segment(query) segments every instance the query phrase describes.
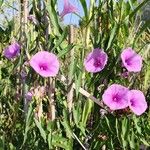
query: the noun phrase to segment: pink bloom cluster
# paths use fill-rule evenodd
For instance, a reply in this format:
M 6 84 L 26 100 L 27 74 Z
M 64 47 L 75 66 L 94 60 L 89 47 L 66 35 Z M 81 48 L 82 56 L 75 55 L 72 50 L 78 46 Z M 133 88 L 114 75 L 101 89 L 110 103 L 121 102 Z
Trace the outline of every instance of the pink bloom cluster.
M 102 97 L 104 104 L 105 104 L 112 110 L 116 110 L 123 109 L 129 106 L 132 111 L 137 115 L 140 115 L 145 112 L 147 108 L 147 104 L 143 93 L 141 91 L 137 90 L 130 90 L 127 88 L 123 86 L 117 84 L 113 84 L 105 91 Z M 84 66 L 87 72 L 96 73 L 102 71 L 107 63 L 108 59 L 108 57 L 106 53 L 102 50 L 98 48 L 97 48 L 88 54 L 84 61 Z M 127 48 L 126 50 L 125 48 L 121 54 L 121 58 L 123 65 L 127 70 L 128 72 L 124 73 L 124 76 L 127 76 L 129 71 L 130 72 L 137 72 L 141 71 L 142 65 L 142 57 L 138 54 L 131 48 Z
M 144 113 L 147 109 L 147 105 L 144 94 L 139 90 L 130 90 L 122 85 L 114 84 L 112 85 L 106 89 L 102 97 L 103 102 L 112 110 L 116 110 L 123 109 L 127 107 L 129 107 L 136 115 L 140 115 Z M 59 70 L 59 63 L 58 59 L 56 55 L 47 51 L 41 51 L 37 53 L 31 58 L 29 63 L 32 68 L 39 74 L 43 77 L 52 77 L 57 75 Z M 108 58 L 107 54 L 101 49 L 97 48 L 88 54 L 84 61 L 84 65 L 86 70 L 89 72 L 96 73 L 102 71 L 107 63 L 108 59 Z M 130 72 L 137 72 L 141 71 L 142 65 L 142 59 L 140 55 L 136 53 L 133 49 L 129 48 L 123 50 L 121 54 L 121 59 L 124 67 Z M 20 52 L 20 45 L 16 42 L 4 49 L 4 55 L 9 59 L 16 57 Z M 26 95 L 26 98 L 30 100 L 32 99 L 33 93 L 29 91 Z M 42 90 L 39 92 L 42 93 Z
M 29 63 L 32 68 L 39 74 L 43 77 L 51 77 L 56 76 L 59 70 L 59 62 L 57 56 L 55 54 L 45 51 L 41 51 L 37 53 L 36 53 L 31 59 Z M 12 44 L 11 45 L 4 49 L 4 56 L 9 59 L 15 58 L 15 57 L 19 55 L 20 51 L 20 45 L 16 42 Z M 23 74 L 22 74 L 23 76 L 25 75 Z
M 93 73 L 95 73 L 99 72 L 104 69 L 105 65 L 107 64 L 108 58 L 107 54 L 102 50 L 98 48 L 95 49 L 87 55 L 87 56 L 84 61 L 84 64 L 86 71 Z M 140 72 L 142 67 L 142 57 L 138 54 L 131 48 L 130 47 L 128 48 L 123 50 L 123 52 L 121 54 L 121 59 L 123 64 L 123 68 L 124 66 L 128 71 L 129 72 Z
M 136 115 L 140 115 L 144 113 L 146 111 L 147 107 L 147 105 L 144 94 L 139 90 L 130 90 L 127 88 L 121 85 L 116 84 L 112 84 L 111 86 L 107 88 L 102 96 L 102 99 L 105 105 L 106 105 L 112 110 L 116 110 L 123 109 L 129 106 L 129 107 Z

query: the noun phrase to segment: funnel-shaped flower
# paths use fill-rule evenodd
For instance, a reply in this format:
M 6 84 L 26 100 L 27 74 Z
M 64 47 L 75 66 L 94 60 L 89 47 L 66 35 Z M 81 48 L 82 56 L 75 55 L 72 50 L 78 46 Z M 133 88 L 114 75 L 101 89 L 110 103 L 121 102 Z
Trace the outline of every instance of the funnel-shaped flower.
M 107 62 L 108 57 L 106 53 L 102 50 L 98 48 L 94 49 L 91 53 L 89 53 L 84 61 L 84 64 L 86 71 L 94 73 L 99 72 L 104 69 L 105 66 Z
M 129 106 L 132 111 L 137 115 L 140 115 L 146 111 L 147 107 L 147 105 L 144 94 L 139 90 L 130 90 L 129 93 Z
M 127 107 L 128 107 L 128 90 L 129 92 L 128 88 L 125 87 L 117 84 L 114 84 L 112 85 L 106 89 L 103 95 L 102 94 L 102 99 L 105 105 L 106 105 L 112 110 L 116 110 L 123 109 Z
M 142 57 L 138 54 L 131 48 L 127 48 L 126 50 L 125 48 L 121 54 L 121 57 L 123 65 L 129 72 L 140 72 L 142 67 Z
M 20 51 L 20 47 L 21 48 L 19 44 L 16 42 L 14 42 L 14 43 L 10 45 L 4 49 L 4 56 L 9 59 L 15 58 L 15 57 L 19 55 Z
M 46 52 L 48 51 L 41 51 L 37 53 L 31 58 L 30 63 L 31 67 L 39 74 L 44 77 L 49 77 L 56 76 L 59 70 L 59 62 L 56 55 L 52 53 Z
M 70 13 L 76 13 L 77 12 L 77 8 L 70 3 L 69 0 L 64 0 L 64 6 L 63 10 L 60 15 L 62 19 L 65 15 L 66 15 Z

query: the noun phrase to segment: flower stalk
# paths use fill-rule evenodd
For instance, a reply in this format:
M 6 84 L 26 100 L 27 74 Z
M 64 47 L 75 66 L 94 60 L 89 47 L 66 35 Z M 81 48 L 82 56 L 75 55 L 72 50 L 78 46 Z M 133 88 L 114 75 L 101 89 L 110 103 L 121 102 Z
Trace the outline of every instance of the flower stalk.
M 54 100 L 55 88 L 55 78 L 50 77 L 48 80 L 49 86 L 48 94 L 49 102 L 49 110 L 50 120 L 53 121 L 54 121 L 56 117 L 55 98 Z M 45 32 L 46 38 L 46 44 L 47 44 L 49 39 L 48 38 L 49 33 L 50 35 L 51 27 L 50 22 L 48 18 L 46 11 L 45 13 L 45 17 L 44 15 L 45 19 L 45 23 L 47 24 L 46 33 Z
M 25 51 L 28 58 L 29 55 L 27 51 L 27 49 L 26 42 L 27 44 L 26 32 L 28 32 L 27 24 L 28 20 L 27 18 L 29 13 L 28 6 L 29 1 L 28 0 L 24 0 L 22 4 L 23 6 L 23 21 L 22 19 L 23 23 L 22 30 L 23 37 L 22 41 L 23 40 L 25 44 L 24 43 L 23 48 Z M 26 98 L 27 89 L 26 80 L 23 80 L 22 91 L 24 106 L 24 113 L 26 117 L 28 110 L 28 100 Z
M 50 120 L 53 121 L 56 119 L 56 114 L 55 101 L 54 97 L 55 91 L 55 79 L 54 78 L 50 78 L 48 79 L 49 85 L 49 89 L 48 93 L 49 101 L 49 108 Z
M 71 112 L 73 105 L 73 88 L 72 81 L 73 77 L 72 76 L 68 76 L 68 88 L 67 101 L 69 113 L 71 113 Z M 69 34 L 68 43 L 71 44 L 74 42 L 74 29 L 73 25 L 70 25 L 69 30 Z M 70 52 L 70 58 L 69 56 L 70 60 L 69 61 L 73 63 L 74 63 L 74 48 L 72 48 Z

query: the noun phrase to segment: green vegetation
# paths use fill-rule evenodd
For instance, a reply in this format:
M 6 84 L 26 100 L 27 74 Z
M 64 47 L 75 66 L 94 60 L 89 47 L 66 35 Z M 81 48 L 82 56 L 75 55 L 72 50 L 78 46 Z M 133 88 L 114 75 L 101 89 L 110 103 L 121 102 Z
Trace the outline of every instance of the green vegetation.
M 26 1 L 17 3 L 17 8 L 10 3 L 6 5 L 6 1 L 0 0 L 0 13 L 3 14 L 5 8 L 17 9 L 17 13 L 10 19 L 3 18 L 3 27 L 0 25 L 0 150 L 16 150 L 20 149 L 31 150 L 44 150 L 53 149 L 78 150 L 82 149 L 93 150 L 98 150 L 102 149 L 109 150 L 139 150 L 142 145 L 149 150 L 150 146 L 150 113 L 149 109 L 150 99 L 150 20 L 141 20 L 142 8 L 147 5 L 148 0 L 143 0 L 141 4 L 134 0 L 128 0 L 128 2 L 111 0 L 91 0 L 90 8 L 87 7 L 86 0 L 79 0 L 83 8 L 84 14 L 82 18 L 77 12 L 77 15 L 81 18 L 79 26 L 65 25 L 59 15 L 57 9 L 57 0 L 41 0 L 41 3 L 35 0 Z M 107 107 L 102 108 L 101 101 L 103 92 L 113 83 L 121 84 L 132 89 L 140 89 L 144 94 L 149 107 L 143 115 L 137 116 L 128 109 L 109 112 Z M 39 75 L 30 67 L 29 62 L 32 56 L 40 50 L 46 50 L 57 55 L 60 63 L 60 69 L 58 75 L 55 77 L 44 78 Z M 121 66 L 120 55 L 123 49 L 129 47 L 131 47 L 143 57 L 143 64 L 142 71 L 138 73 L 132 73 L 126 78 L 120 75 L 124 72 Z M 85 71 L 84 64 L 84 57 L 95 48 L 102 48 L 108 55 L 108 62 L 105 68 L 100 72 L 92 74 Z M 19 42 L 21 46 L 21 51 L 19 56 L 10 60 L 5 57 L 3 51 L 14 40 Z M 31 100 L 27 100 L 26 93 L 32 90 L 35 94 Z M 28 11 L 35 17 L 36 23 L 27 19 Z M 43 85 L 45 88 L 44 95 L 40 89 Z M 25 79 L 21 78 L 24 73 L 26 75 Z

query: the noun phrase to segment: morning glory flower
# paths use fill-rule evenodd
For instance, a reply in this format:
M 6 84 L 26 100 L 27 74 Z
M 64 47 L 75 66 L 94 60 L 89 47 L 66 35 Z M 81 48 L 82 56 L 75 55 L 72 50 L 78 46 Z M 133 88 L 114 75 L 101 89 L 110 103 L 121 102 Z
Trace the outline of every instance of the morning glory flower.
M 76 13 L 77 12 L 77 8 L 70 3 L 69 0 L 64 0 L 64 6 L 63 10 L 60 15 L 62 19 L 65 15 L 66 15 L 70 13 Z
M 45 51 L 41 51 L 37 53 L 31 58 L 30 62 L 29 62 L 31 67 L 39 74 L 43 77 L 51 77 L 56 76 L 59 70 L 59 62 L 57 56 L 55 54 Z
M 16 42 L 14 42 L 14 43 L 10 45 L 4 49 L 4 56 L 9 59 L 12 59 L 19 55 L 21 46 Z
M 107 63 L 108 57 L 106 53 L 102 50 L 98 48 L 95 49 L 87 55 L 87 56 L 84 61 L 84 64 L 86 71 L 93 73 L 99 72 L 104 69 L 104 68 Z
M 121 54 L 121 57 L 123 65 L 129 72 L 140 72 L 142 67 L 142 57 L 138 54 L 131 48 L 127 48 L 126 50 L 125 48 Z
M 129 107 L 136 115 L 140 115 L 144 113 L 146 111 L 147 107 L 147 105 L 144 94 L 139 90 L 130 90 L 129 93 Z
M 117 84 L 113 84 L 107 88 L 102 96 L 102 99 L 105 105 L 106 105 L 112 110 L 116 110 L 123 109 L 127 107 L 128 107 L 128 90 L 129 92 L 128 88 L 125 87 L 121 85 Z

